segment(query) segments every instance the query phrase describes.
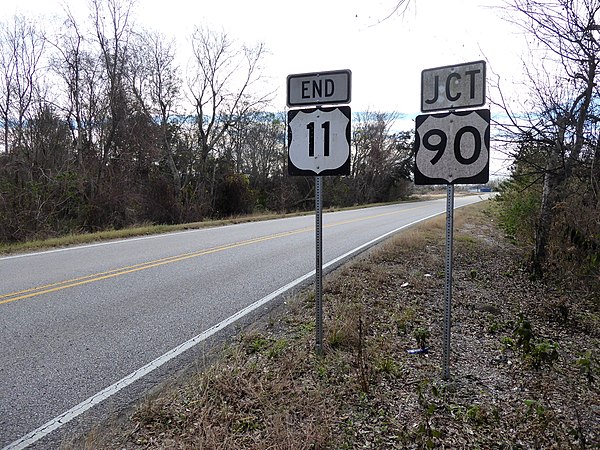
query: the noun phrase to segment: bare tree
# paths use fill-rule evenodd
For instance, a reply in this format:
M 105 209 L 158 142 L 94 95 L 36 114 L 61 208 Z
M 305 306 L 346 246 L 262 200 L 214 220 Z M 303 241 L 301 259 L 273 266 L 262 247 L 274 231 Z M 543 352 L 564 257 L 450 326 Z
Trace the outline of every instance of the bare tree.
M 175 62 L 175 44 L 173 40 L 168 40 L 164 35 L 154 32 L 142 32 L 136 35 L 135 48 L 129 59 L 130 67 L 129 72 L 131 88 L 140 107 L 149 119 L 153 120 L 158 119 L 160 124 L 160 135 L 162 155 L 166 162 L 171 174 L 175 195 L 179 197 L 182 187 L 181 173 L 177 165 L 172 142 L 173 129 L 177 128 L 176 108 L 180 99 L 182 84 L 179 68 Z
M 398 114 L 368 111 L 360 114 L 353 128 L 353 144 L 354 148 L 351 177 L 356 188 L 357 201 L 362 203 L 387 200 L 387 196 L 393 184 L 402 178 L 407 179 L 409 175 L 407 170 L 411 157 L 411 149 L 410 136 L 405 133 L 393 132 L 394 121 L 398 119 Z
M 70 129 L 74 149 L 80 169 L 85 171 L 85 161 L 96 158 L 96 152 L 95 148 L 98 134 L 93 130 L 101 121 L 99 116 L 102 109 L 105 85 L 102 81 L 102 65 L 92 46 L 92 42 L 70 11 L 66 10 L 66 16 L 58 35 L 52 43 L 54 47 L 54 55 L 52 59 L 52 66 L 62 84 L 60 89 L 64 96 L 61 103 L 63 111 Z
M 23 16 L 15 16 L 12 23 L 0 23 L 0 68 L 1 72 L 0 89 L 0 114 L 2 118 L 4 135 L 3 140 L 5 152 L 9 152 L 11 147 L 21 147 L 26 116 L 31 105 L 35 98 L 37 88 L 39 87 L 38 80 L 40 69 L 40 63 L 44 50 L 45 39 L 42 32 L 32 23 Z M 11 129 L 15 133 L 14 143 L 10 139 Z
M 500 124 L 510 139 L 535 145 L 520 145 L 514 155 L 517 162 L 537 161 L 533 166 L 543 179 L 540 211 L 536 231 L 536 242 L 531 268 L 540 276 L 547 257 L 547 249 L 557 205 L 566 198 L 565 182 L 573 175 L 574 170 L 588 163 L 590 149 L 597 146 L 594 123 L 598 121 L 597 102 L 598 95 L 597 82 L 600 45 L 595 36 L 598 28 L 594 20 L 600 8 L 600 0 L 555 0 L 549 1 L 513 0 L 507 3 L 509 13 L 507 19 L 522 27 L 533 40 L 532 60 L 527 63 L 525 71 L 530 88 L 530 93 L 527 104 L 511 105 L 502 97 L 494 103 L 505 111 L 508 120 Z M 543 157 L 532 157 L 531 148 L 543 152 Z
M 238 46 L 224 32 L 218 33 L 205 29 L 197 28 L 192 37 L 194 60 L 189 86 L 197 116 L 199 144 L 202 160 L 206 160 L 210 152 L 217 147 L 224 134 L 239 116 L 243 116 L 249 111 L 265 104 L 269 95 L 261 95 L 251 91 L 261 78 L 261 63 L 265 53 L 264 44 L 259 44 L 254 47 Z
M 127 118 L 127 102 L 126 73 L 128 53 L 128 45 L 131 33 L 131 15 L 133 2 L 129 0 L 91 0 L 93 24 L 103 66 L 107 92 L 107 115 L 105 119 L 106 127 L 103 131 L 101 147 L 101 163 L 98 178 L 99 180 L 109 159 L 114 156 L 118 157 L 117 151 L 122 150 L 119 146 L 119 141 L 125 131 L 124 125 Z
M 398 15 L 403 15 L 407 10 L 411 3 L 411 0 L 398 0 L 392 10 L 385 16 L 381 19 L 378 20 L 377 24 L 379 24 L 389 19 L 395 15 L 400 14 Z
M 2 71 L 2 75 L 0 87 L 0 93 L 2 96 L 0 106 L 0 114 L 2 115 L 3 129 L 3 145 L 5 153 L 9 153 L 9 139 L 11 112 L 13 103 L 12 96 L 13 87 L 16 74 L 16 60 L 15 53 L 11 47 L 13 48 L 10 30 L 8 23 L 1 23 L 0 47 L 0 68 Z
M 244 121 L 236 125 L 230 134 L 234 137 L 235 143 L 237 169 L 239 173 L 248 174 L 254 186 L 259 189 L 265 189 L 270 179 L 283 171 L 281 164 L 284 159 L 285 129 L 284 119 L 279 115 L 271 113 L 255 112 L 247 117 Z
M 213 166 L 212 175 L 208 173 L 207 161 L 210 154 L 218 151 L 226 132 L 240 117 L 244 117 L 248 112 L 263 105 L 268 101 L 270 94 L 260 94 L 254 89 L 261 79 L 261 63 L 265 53 L 264 44 L 258 44 L 254 47 L 239 46 L 223 32 L 218 33 L 198 27 L 192 37 L 194 59 L 188 75 L 188 85 L 195 111 L 197 130 L 197 144 L 199 156 L 200 171 L 207 177 L 211 177 L 208 189 L 211 202 L 214 198 L 215 167 Z

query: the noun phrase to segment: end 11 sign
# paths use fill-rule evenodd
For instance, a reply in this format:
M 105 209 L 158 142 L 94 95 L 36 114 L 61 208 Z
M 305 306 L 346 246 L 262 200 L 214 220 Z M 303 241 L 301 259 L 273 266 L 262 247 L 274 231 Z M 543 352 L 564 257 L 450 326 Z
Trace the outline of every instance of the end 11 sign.
M 335 71 L 326 71 L 310 73 L 292 74 L 287 77 L 287 106 L 292 107 L 313 106 L 350 103 L 351 97 L 351 82 L 352 74 L 350 70 L 337 70 Z
M 288 111 L 288 171 L 289 175 L 313 175 L 317 176 L 332 175 L 350 175 L 350 167 L 351 111 L 349 105 L 329 108 L 316 108 Z

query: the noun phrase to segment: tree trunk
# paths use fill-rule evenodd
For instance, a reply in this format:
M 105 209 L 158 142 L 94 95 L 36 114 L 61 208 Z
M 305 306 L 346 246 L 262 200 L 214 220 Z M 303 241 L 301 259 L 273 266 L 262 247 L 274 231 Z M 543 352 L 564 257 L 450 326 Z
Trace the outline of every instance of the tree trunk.
M 558 186 L 566 179 L 569 174 L 572 161 L 565 161 L 566 150 L 565 145 L 565 137 L 567 126 L 567 121 L 565 117 L 559 116 L 556 120 L 557 133 L 553 147 L 549 151 L 547 164 L 545 169 L 539 220 L 536 230 L 536 240 L 532 264 L 532 275 L 536 278 L 542 278 L 548 251 L 548 246 L 555 215 L 555 208 L 559 201 L 560 197 Z
M 181 175 L 176 165 L 168 136 L 168 125 L 166 108 L 162 107 L 162 119 L 161 128 L 164 151 L 169 169 L 172 176 L 174 192 L 177 200 L 180 201 L 181 197 L 182 184 Z
M 547 257 L 547 251 L 553 219 L 553 210 L 556 204 L 556 195 L 555 191 L 556 185 L 556 175 L 550 171 L 546 171 L 544 179 L 539 219 L 536 228 L 536 240 L 533 254 L 531 264 L 532 275 L 536 278 L 541 278 L 543 275 L 544 267 Z
M 169 151 L 167 151 L 167 163 L 171 172 L 173 179 L 173 186 L 175 193 L 176 198 L 179 200 L 181 197 L 181 191 L 182 187 L 181 176 L 176 166 L 172 153 Z

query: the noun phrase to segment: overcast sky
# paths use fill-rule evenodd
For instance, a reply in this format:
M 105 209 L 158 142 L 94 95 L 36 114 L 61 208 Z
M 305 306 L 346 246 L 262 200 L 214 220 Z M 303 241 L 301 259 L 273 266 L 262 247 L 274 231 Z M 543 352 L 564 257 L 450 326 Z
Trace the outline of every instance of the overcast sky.
M 408 9 L 403 14 L 397 13 L 382 22 L 378 23 L 393 11 L 397 0 L 222 0 L 214 1 L 192 0 L 139 0 L 134 15 L 141 25 L 164 32 L 178 40 L 178 54 L 183 56 L 189 47 L 187 39 L 195 26 L 208 26 L 217 30 L 223 30 L 239 41 L 247 43 L 264 42 L 270 53 L 266 61 L 266 71 L 273 87 L 279 86 L 276 104 L 285 107 L 285 77 L 289 74 L 326 70 L 349 69 L 353 72 L 352 108 L 398 111 L 409 113 L 419 112 L 420 74 L 422 69 L 483 59 L 487 59 L 490 76 L 496 73 L 509 77 L 520 71 L 521 37 L 515 28 L 499 18 L 502 0 L 412 0 Z M 18 12 L 31 16 L 48 17 L 62 12 L 62 0 L 2 0 L 0 18 L 8 19 Z M 67 4 L 84 20 L 88 0 L 67 0 Z
M 420 74 L 423 69 L 478 60 L 488 60 L 488 93 L 491 79 L 499 75 L 505 83 L 520 76 L 523 37 L 516 28 L 501 19 L 503 0 L 411 0 L 408 9 L 396 13 L 384 20 L 393 10 L 398 0 L 216 0 L 138 0 L 134 15 L 139 24 L 176 38 L 178 51 L 183 66 L 189 47 L 189 37 L 195 26 L 206 26 L 216 30 L 223 30 L 236 40 L 249 44 L 263 42 L 269 51 L 265 64 L 270 86 L 276 90 L 274 109 L 285 109 L 285 82 L 287 74 L 343 69 L 352 70 L 352 110 L 398 111 L 412 117 L 420 111 Z M 61 13 L 64 0 L 2 0 L 0 19 L 5 21 L 16 13 L 47 18 Z M 82 21 L 86 18 L 87 0 L 67 0 L 68 5 Z

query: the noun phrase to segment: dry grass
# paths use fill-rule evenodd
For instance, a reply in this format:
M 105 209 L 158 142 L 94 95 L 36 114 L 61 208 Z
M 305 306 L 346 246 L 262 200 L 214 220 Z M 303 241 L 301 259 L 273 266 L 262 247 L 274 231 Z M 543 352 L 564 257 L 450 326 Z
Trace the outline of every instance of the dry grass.
M 288 213 L 263 212 L 237 216 L 218 220 L 210 220 L 188 223 L 169 225 L 142 224 L 115 230 L 114 229 L 87 233 L 72 233 L 67 235 L 42 239 L 33 239 L 28 241 L 8 243 L 0 241 L 0 255 L 26 252 L 30 252 L 105 241 L 152 235 L 189 230 L 223 226 L 252 222 L 266 221 L 275 219 L 314 214 L 310 211 L 299 211 Z M 356 209 L 356 207 L 330 207 L 325 209 L 325 212 L 330 212 Z M 360 208 L 369 208 L 392 204 L 394 203 L 379 203 L 367 205 L 361 205 Z M 410 201 L 423 201 L 429 198 L 410 198 Z
M 311 214 L 308 212 L 297 212 L 299 213 L 280 214 L 276 213 L 252 214 L 219 220 L 211 220 L 189 223 L 170 225 L 154 225 L 150 224 L 134 226 L 122 229 L 101 231 L 90 233 L 74 233 L 63 236 L 46 239 L 32 240 L 24 242 L 10 243 L 0 243 L 0 254 L 10 254 L 20 252 L 29 252 L 69 246 L 86 244 L 119 239 L 123 239 L 140 236 L 145 236 L 189 230 L 223 226 L 242 223 L 264 221 L 287 217 Z
M 464 208 L 456 213 L 451 381 L 441 381 L 441 352 L 444 274 L 444 219 L 437 219 L 402 234 L 325 279 L 325 352 L 321 358 L 314 354 L 314 296 L 307 292 L 289 301 L 286 311 L 240 336 L 223 351 L 219 360 L 184 384 L 143 402 L 124 425 L 93 439 L 97 448 L 134 449 L 331 449 L 480 448 L 598 448 L 600 437 L 599 353 L 598 312 L 576 293 L 560 292 L 556 287 L 532 283 L 520 268 L 520 250 L 503 238 L 484 206 Z M 545 360 L 535 369 L 535 356 L 516 345 L 519 312 L 528 319 L 533 335 L 530 341 L 533 346 L 550 341 L 558 343 L 558 360 Z M 406 351 L 424 345 L 430 352 L 413 356 Z M 552 312 L 566 316 L 567 320 L 552 320 Z
M 299 211 L 287 213 L 281 213 L 265 211 L 232 217 L 219 220 L 206 220 L 197 222 L 169 225 L 140 224 L 125 228 L 86 233 L 72 233 L 67 235 L 42 239 L 33 239 L 28 241 L 8 243 L 0 241 L 0 255 L 39 251 L 76 245 L 80 245 L 98 242 L 142 236 L 152 235 L 189 230 L 231 225 L 252 222 L 257 222 L 289 217 L 302 216 L 314 214 L 314 211 Z M 404 201 L 384 203 L 375 203 L 367 205 L 360 205 L 360 208 L 370 208 L 406 202 L 425 201 L 440 197 L 442 193 L 430 196 L 415 195 Z M 324 212 L 342 211 L 356 209 L 356 206 L 348 207 L 332 207 L 325 208 Z M 456 195 L 474 195 L 467 192 L 457 192 Z

